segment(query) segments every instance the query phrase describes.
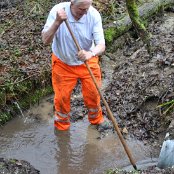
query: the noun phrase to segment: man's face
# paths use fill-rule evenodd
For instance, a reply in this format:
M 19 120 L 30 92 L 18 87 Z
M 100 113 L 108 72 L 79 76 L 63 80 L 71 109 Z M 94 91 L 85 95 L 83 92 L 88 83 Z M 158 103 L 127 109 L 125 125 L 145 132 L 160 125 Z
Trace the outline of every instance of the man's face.
M 77 4 L 72 4 L 73 11 L 73 15 L 77 18 L 79 19 L 85 14 L 86 14 L 91 4 L 91 2 L 89 1 L 84 1 L 84 2 Z

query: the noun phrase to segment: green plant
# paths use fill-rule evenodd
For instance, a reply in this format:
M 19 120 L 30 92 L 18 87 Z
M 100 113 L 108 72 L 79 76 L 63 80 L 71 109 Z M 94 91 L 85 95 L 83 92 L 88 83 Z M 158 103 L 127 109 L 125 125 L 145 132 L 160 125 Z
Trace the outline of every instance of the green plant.
M 158 107 L 163 107 L 164 109 L 163 115 L 164 114 L 166 114 L 170 112 L 174 111 L 174 99 L 172 100 L 171 100 L 167 102 L 161 104 L 156 107 L 160 108 Z
M 12 118 L 12 115 L 10 113 L 6 112 L 0 112 L 0 125 L 4 124 L 5 123 Z

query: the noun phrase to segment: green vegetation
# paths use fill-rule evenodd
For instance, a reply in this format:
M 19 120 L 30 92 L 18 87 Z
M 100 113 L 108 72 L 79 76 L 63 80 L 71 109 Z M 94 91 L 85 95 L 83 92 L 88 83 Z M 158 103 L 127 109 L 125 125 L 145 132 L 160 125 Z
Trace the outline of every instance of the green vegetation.
M 12 114 L 10 113 L 4 112 L 0 112 L 0 125 L 1 125 L 5 123 L 11 119 L 12 118 Z
M 134 26 L 137 31 L 137 33 L 141 38 L 145 45 L 147 45 L 146 47 L 148 52 L 149 52 L 150 55 L 151 53 L 151 47 L 150 42 L 151 34 L 147 31 L 145 26 L 141 19 L 140 18 L 138 9 L 137 4 L 138 3 L 134 0 L 126 0 L 126 4 L 128 11 L 130 17 Z
M 163 108 L 164 111 L 163 112 L 164 116 L 165 115 L 169 113 L 174 111 L 174 100 L 169 100 L 171 101 L 165 102 L 163 103 L 158 106 L 158 107 Z
M 137 170 L 130 171 L 128 172 L 121 169 L 116 169 L 118 168 L 115 169 L 111 169 L 106 172 L 106 174 L 129 174 L 127 173 L 132 174 L 140 174 L 141 172 Z
M 3 87 L 3 91 L 1 91 L 0 96 L 1 100 L 0 101 L 0 105 L 2 109 L 1 108 L 0 115 L 0 125 L 4 124 L 6 122 L 12 118 L 14 116 L 19 113 L 19 109 L 16 104 L 17 103 L 18 103 L 21 109 L 24 110 L 28 109 L 31 105 L 33 105 L 40 102 L 38 101 L 45 96 L 52 93 L 53 91 L 51 86 L 51 82 L 44 83 L 44 85 L 42 79 L 40 82 L 38 79 L 33 81 L 31 80 L 29 80 L 16 84 L 9 83 L 8 85 L 6 82 L 6 86 Z M 44 77 L 43 81 L 44 80 L 49 78 L 50 77 Z
M 114 28 L 109 28 L 105 30 L 104 31 L 105 39 L 107 44 L 111 44 L 113 41 L 115 37 L 116 33 L 116 29 L 113 27 Z
M 104 30 L 104 33 L 106 42 L 107 50 L 112 52 L 113 44 L 116 39 L 120 36 L 121 36 L 121 35 L 125 29 L 125 26 L 120 26 L 118 30 L 116 27 L 110 27 Z

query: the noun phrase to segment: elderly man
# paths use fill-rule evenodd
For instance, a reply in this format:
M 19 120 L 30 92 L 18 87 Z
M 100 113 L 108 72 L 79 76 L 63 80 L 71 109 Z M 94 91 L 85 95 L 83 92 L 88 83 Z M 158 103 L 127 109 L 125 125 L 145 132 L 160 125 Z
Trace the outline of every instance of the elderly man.
M 54 6 L 51 10 L 47 19 L 46 23 L 42 32 L 42 39 L 45 44 L 48 44 L 52 42 L 52 83 L 55 95 L 54 99 L 55 111 L 55 117 L 54 126 L 59 130 L 68 130 L 70 126 L 70 99 L 72 91 L 76 85 L 78 78 L 81 82 L 82 86 L 82 92 L 85 105 L 88 110 L 88 119 L 90 123 L 95 125 L 99 125 L 107 129 L 108 127 L 108 122 L 104 121 L 100 104 L 100 97 L 96 88 L 84 63 L 86 60 L 93 73 L 99 86 L 101 85 L 101 75 L 100 68 L 98 63 L 99 59 L 98 56 L 102 54 L 105 50 L 105 43 L 102 25 L 101 17 L 99 13 L 92 5 L 92 0 L 71 0 L 71 2 L 66 2 L 60 3 Z M 64 22 L 67 18 L 69 23 L 69 24 L 81 48 L 81 51 L 78 51 L 74 42 Z

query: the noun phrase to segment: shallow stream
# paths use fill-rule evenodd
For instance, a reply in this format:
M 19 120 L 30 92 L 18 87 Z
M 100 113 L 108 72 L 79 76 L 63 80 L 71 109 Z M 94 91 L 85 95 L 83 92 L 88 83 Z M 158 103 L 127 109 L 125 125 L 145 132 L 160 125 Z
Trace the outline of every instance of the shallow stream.
M 41 101 L 39 105 L 35 106 L 25 113 L 24 116 L 20 115 L 8 123 L 2 128 L 0 128 L 0 139 L 1 145 L 0 152 L 0 156 L 6 158 L 14 158 L 20 160 L 25 160 L 31 163 L 36 169 L 40 170 L 41 174 L 91 174 L 99 174 L 103 173 L 110 168 L 120 168 L 131 165 L 116 133 L 109 133 L 102 138 L 94 126 L 90 125 L 86 117 L 83 119 L 71 124 L 71 127 L 69 131 L 60 133 L 54 130 L 52 114 L 53 115 L 51 99 L 52 100 L 53 96 L 50 96 Z M 156 158 L 153 147 L 145 145 L 141 142 L 131 138 L 127 138 L 127 143 L 136 162 L 146 160 L 151 163 L 156 163 L 156 160 L 150 158 Z

